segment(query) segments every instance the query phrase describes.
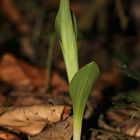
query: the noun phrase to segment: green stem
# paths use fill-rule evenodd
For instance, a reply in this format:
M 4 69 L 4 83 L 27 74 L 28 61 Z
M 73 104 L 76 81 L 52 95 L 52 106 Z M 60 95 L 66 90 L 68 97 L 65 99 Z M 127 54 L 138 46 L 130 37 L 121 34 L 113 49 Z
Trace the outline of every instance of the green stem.
M 73 140 L 80 140 L 81 138 L 82 124 L 82 118 L 81 120 L 78 116 L 77 118 L 75 114 L 74 113 L 73 122 Z
M 51 75 L 52 63 L 52 58 L 54 45 L 55 37 L 56 36 L 52 34 L 51 36 L 50 34 L 49 40 L 48 51 L 47 64 L 46 80 L 46 91 L 48 91 L 50 87 L 50 79 Z

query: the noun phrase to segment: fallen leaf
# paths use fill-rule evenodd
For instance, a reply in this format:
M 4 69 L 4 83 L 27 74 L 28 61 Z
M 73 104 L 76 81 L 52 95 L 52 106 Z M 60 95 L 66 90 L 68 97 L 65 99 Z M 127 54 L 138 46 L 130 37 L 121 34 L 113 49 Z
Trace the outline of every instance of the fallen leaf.
M 1 61 L 0 66 L 0 78 L 4 81 L 13 85 L 18 86 L 26 86 L 30 84 L 30 80 L 26 75 L 18 64 L 16 59 L 11 55 L 7 54 L 6 56 L 5 54 Z
M 62 105 L 54 105 L 56 106 L 50 105 L 33 105 L 35 106 L 17 107 L 13 107 L 7 108 L 1 107 L 0 110 L 0 126 L 3 127 L 12 129 L 25 133 L 29 135 L 35 135 L 41 132 L 44 127 L 52 125 L 52 124 L 57 122 L 69 116 L 70 115 L 66 113 L 70 113 L 67 111 L 70 110 L 70 107 Z
M 5 140 L 20 140 L 20 138 L 19 138 L 15 135 L 11 133 L 0 131 L 0 139 Z
M 44 131 L 36 136 L 30 137 L 30 140 L 71 140 L 73 132 L 73 122 L 72 124 L 73 120 L 72 117 L 69 117 L 69 118 L 56 124 L 49 128 L 44 130 Z
M 5 82 L 17 87 L 26 87 L 29 89 L 38 89 L 45 88 L 46 84 L 46 71 L 48 70 L 41 68 L 37 68 L 32 65 L 25 62 L 21 60 L 16 58 L 12 55 L 11 54 L 7 54 L 5 55 L 4 55 L 0 62 L 0 79 Z M 62 78 L 60 76 L 57 72 L 53 71 L 52 70 L 52 75 L 50 83 L 51 83 L 52 88 L 53 88 L 55 93 L 63 92 L 67 92 L 68 90 L 68 83 Z

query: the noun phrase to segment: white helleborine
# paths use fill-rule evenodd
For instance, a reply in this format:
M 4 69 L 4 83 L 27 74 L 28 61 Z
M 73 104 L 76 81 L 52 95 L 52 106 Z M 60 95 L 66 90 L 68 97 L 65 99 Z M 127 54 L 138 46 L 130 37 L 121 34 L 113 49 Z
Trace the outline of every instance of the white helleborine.
M 77 31 L 76 20 L 74 14 L 71 13 L 69 0 L 60 0 L 59 10 L 58 11 L 55 22 L 55 26 L 57 34 L 59 38 L 60 43 L 66 67 L 67 74 L 70 85 L 69 87 L 70 95 L 72 100 L 73 108 L 73 140 L 80 140 L 81 138 L 82 120 L 85 107 L 88 97 L 91 91 L 93 85 L 97 79 L 99 75 L 99 70 L 98 65 L 94 62 L 89 63 L 79 70 L 78 67 L 78 61 L 77 42 Z

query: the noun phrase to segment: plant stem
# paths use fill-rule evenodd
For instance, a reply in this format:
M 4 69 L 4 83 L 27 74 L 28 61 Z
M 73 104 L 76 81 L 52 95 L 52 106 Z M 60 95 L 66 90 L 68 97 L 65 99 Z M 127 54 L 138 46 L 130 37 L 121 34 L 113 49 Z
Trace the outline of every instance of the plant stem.
M 82 121 L 78 116 L 77 118 L 75 114 L 74 113 L 73 122 L 73 140 L 80 140 L 81 138 L 82 122 Z
M 48 91 L 50 87 L 50 80 L 52 65 L 52 60 L 53 50 L 54 46 L 55 36 L 53 33 L 51 36 L 50 34 L 49 40 L 48 51 L 47 64 L 46 80 L 46 89 L 44 90 Z

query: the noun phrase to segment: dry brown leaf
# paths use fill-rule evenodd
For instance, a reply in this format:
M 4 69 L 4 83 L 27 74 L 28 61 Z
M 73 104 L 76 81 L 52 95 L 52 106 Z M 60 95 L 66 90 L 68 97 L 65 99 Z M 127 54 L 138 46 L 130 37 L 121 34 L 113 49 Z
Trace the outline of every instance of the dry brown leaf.
M 5 140 L 19 140 L 21 139 L 16 136 L 16 135 L 6 132 L 0 131 L 0 139 Z
M 138 114 L 133 110 L 129 108 L 117 108 L 119 109 L 110 108 L 107 112 L 106 116 L 107 120 L 110 125 L 111 126 L 109 127 L 114 129 L 114 131 L 118 131 L 124 134 L 131 136 L 140 137 L 140 123 L 139 123 L 140 121 L 139 114 Z M 105 128 L 102 124 L 102 127 L 100 124 L 100 128 L 101 127 L 105 129 Z M 111 131 L 110 130 L 106 128 L 106 129 L 107 130 Z
M 62 105 L 57 106 L 56 104 L 55 106 L 49 105 L 33 105 L 35 106 L 19 107 L 15 107 L 7 108 L 1 107 L 0 110 L 0 126 L 3 127 L 10 128 L 19 131 L 23 132 L 30 135 L 35 135 L 41 132 L 44 127 L 48 125 L 48 126 L 59 121 L 63 118 L 64 118 L 68 117 L 69 113 L 67 110 L 70 110 L 70 108 L 66 106 Z
M 16 86 L 26 86 L 30 84 L 30 80 L 26 75 L 18 64 L 16 59 L 11 55 L 7 54 L 6 56 L 5 54 L 1 61 L 0 66 L 0 78 L 4 81 Z
M 140 125 L 139 120 L 133 120 L 125 126 L 122 130 L 122 132 L 126 134 L 131 136 L 140 137 Z
M 67 120 L 60 122 L 55 125 L 54 125 L 51 127 L 47 129 L 46 129 L 41 133 L 36 136 L 31 137 L 30 140 L 70 140 L 72 136 L 73 130 L 72 131 L 73 127 L 73 125 L 72 121 L 73 123 L 72 119 L 73 121 L 72 117 L 69 117 Z
M 16 58 L 12 55 L 11 54 L 7 54 L 5 55 L 4 55 L 0 63 L 0 79 L 3 80 L 3 81 L 15 86 L 27 87 L 31 89 L 40 88 L 45 88 L 46 80 L 46 70 L 44 69 L 37 68 L 23 61 Z M 52 73 L 51 84 L 52 88 L 58 93 L 59 92 L 67 92 L 68 90 L 68 86 L 67 82 L 58 75 L 58 73 L 53 71 Z
M 45 87 L 46 82 L 45 82 L 47 78 L 46 77 L 46 71 L 47 71 L 46 69 L 36 68 L 31 65 L 28 64 L 20 60 L 19 63 L 19 64 L 26 74 L 26 76 L 27 74 L 29 78 L 30 76 L 31 84 L 32 86 L 37 88 L 37 87 L 41 88 L 39 87 Z M 51 84 L 52 88 L 56 89 L 58 91 L 66 91 L 64 92 L 68 91 L 68 85 L 66 81 L 59 76 L 59 74 L 55 71 L 52 72 Z

